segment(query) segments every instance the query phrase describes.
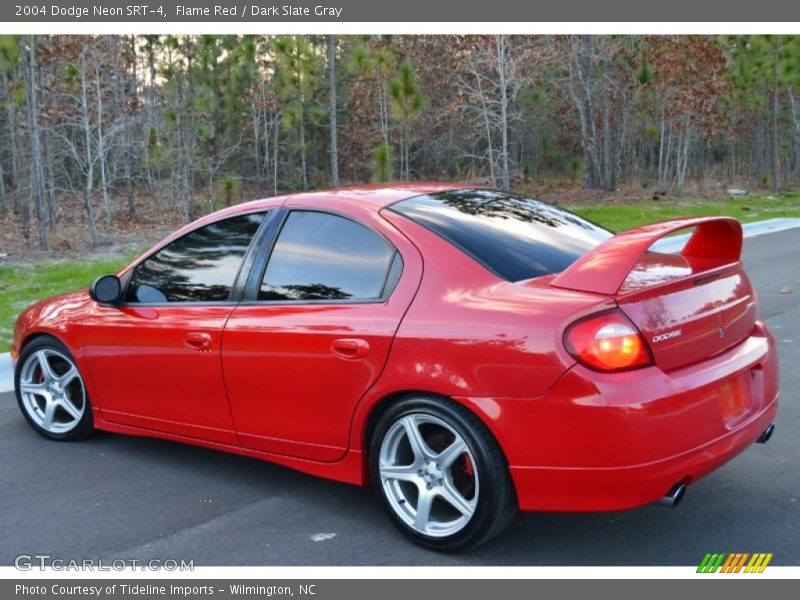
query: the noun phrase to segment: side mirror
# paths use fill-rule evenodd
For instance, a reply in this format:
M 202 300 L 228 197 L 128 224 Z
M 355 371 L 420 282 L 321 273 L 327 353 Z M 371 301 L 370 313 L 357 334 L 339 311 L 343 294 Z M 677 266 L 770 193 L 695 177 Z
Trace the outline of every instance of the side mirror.
M 116 275 L 108 275 L 98 278 L 92 285 L 89 294 L 91 298 L 97 302 L 105 304 L 116 304 L 119 300 L 121 292 L 121 283 L 119 279 Z

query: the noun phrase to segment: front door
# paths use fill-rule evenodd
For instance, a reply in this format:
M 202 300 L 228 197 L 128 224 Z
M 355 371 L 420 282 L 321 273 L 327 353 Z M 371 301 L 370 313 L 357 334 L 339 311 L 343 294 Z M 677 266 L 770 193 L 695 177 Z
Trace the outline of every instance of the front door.
M 226 443 L 237 443 L 222 374 L 220 349 L 223 329 L 236 304 L 233 293 L 243 260 L 263 218 L 263 213 L 253 213 L 214 222 L 196 229 L 167 244 L 143 260 L 130 272 L 123 301 L 118 307 L 97 305 L 93 316 L 84 325 L 86 359 L 98 406 L 108 421 Z

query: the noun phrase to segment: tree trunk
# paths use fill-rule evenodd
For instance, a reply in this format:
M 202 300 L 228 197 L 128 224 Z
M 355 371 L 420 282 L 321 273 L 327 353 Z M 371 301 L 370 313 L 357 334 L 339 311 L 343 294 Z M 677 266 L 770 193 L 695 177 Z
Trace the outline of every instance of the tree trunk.
M 401 135 L 399 146 L 399 171 L 401 179 L 405 178 L 405 136 L 403 130 L 403 135 Z
M 664 157 L 666 129 L 665 106 L 662 106 L 661 117 L 660 137 L 658 161 L 658 192 L 665 193 L 666 189 L 664 161 Z
M 502 189 L 508 191 L 510 187 L 510 179 L 508 153 L 508 86 L 506 69 L 507 49 L 505 35 L 499 35 L 495 37 L 497 53 L 497 68 L 500 87 L 501 129 L 502 143 L 501 150 Z
M 800 116 L 798 113 L 794 96 L 791 85 L 787 83 L 786 87 L 791 109 L 792 117 L 792 121 L 794 125 L 794 139 L 795 176 L 800 168 Z
M 252 126 L 253 138 L 253 157 L 255 168 L 255 173 L 256 179 L 261 180 L 262 170 L 259 145 L 260 143 L 260 133 L 259 110 L 256 103 L 252 103 L 251 106 Z
M 303 188 L 304 190 L 308 189 L 307 160 L 305 134 L 305 111 L 301 109 L 300 130 L 301 161 L 301 172 Z
M 6 189 L 5 182 L 5 172 L 2 164 L 2 160 L 0 160 L 0 215 L 5 216 L 8 210 Z
M 48 216 L 48 226 L 51 231 L 55 231 L 57 223 L 57 208 L 52 165 L 53 161 L 51 135 L 47 128 L 42 133 L 42 169 L 46 211 Z M 46 83 L 44 75 L 44 69 L 38 69 L 39 74 L 40 88 L 46 90 Z
M 98 236 L 92 203 L 92 199 L 94 175 L 94 164 L 95 160 L 92 154 L 92 146 L 93 144 L 91 126 L 89 117 L 88 94 L 88 90 L 86 82 L 86 65 L 84 59 L 81 70 L 81 102 L 84 136 L 84 152 L 85 156 L 84 161 L 84 174 L 85 178 L 84 193 L 84 206 L 90 226 L 90 239 L 93 246 L 98 245 Z
M 602 188 L 608 191 L 613 191 L 615 187 L 612 182 L 612 170 L 611 149 L 612 135 L 610 105 L 610 95 L 607 68 L 607 57 L 603 55 L 601 64 L 602 90 L 602 124 L 603 128 L 602 135 L 602 150 L 603 154 L 602 159 Z
M 380 86 L 378 92 L 381 133 L 383 138 L 384 144 L 388 149 L 389 146 L 388 113 L 388 102 L 386 96 L 386 90 L 387 82 L 385 77 L 381 74 L 379 74 L 378 78 Z
M 688 151 L 691 133 L 688 127 L 689 118 L 686 117 L 683 124 L 684 130 L 679 136 L 676 151 L 676 169 L 675 173 L 676 191 L 676 195 L 681 195 L 683 191 L 685 183 L 685 177 L 688 165 Z
M 191 47 L 187 51 L 187 67 L 185 71 L 178 74 L 178 94 L 179 104 L 187 114 L 180 117 L 179 128 L 179 147 L 183 155 L 181 181 L 184 222 L 192 222 L 194 215 L 194 176 L 195 144 L 196 132 L 194 114 L 194 89 L 191 72 L 192 66 Z M 185 96 L 184 74 L 189 78 L 188 87 L 188 100 Z
M 593 35 L 585 35 L 584 39 L 585 53 L 585 71 L 584 84 L 586 91 L 586 105 L 587 121 L 589 128 L 589 143 L 588 148 L 591 167 L 591 189 L 598 189 L 602 187 L 602 174 L 599 155 L 596 108 L 595 98 L 596 86 L 594 74 L 595 62 L 595 41 Z
M 126 149 L 124 155 L 124 163 L 128 211 L 128 217 L 134 217 L 136 210 L 133 176 L 131 165 L 132 161 L 139 157 L 135 153 L 136 143 L 136 133 L 141 128 L 137 126 L 136 130 L 129 124 L 126 133 Z M 138 97 L 138 77 L 137 68 L 136 37 L 132 34 L 130 38 L 131 68 L 130 79 L 131 91 L 134 97 Z M 125 110 L 126 99 L 123 93 L 121 109 Z
M 44 154 L 46 158 L 44 168 L 47 185 L 48 220 L 51 231 L 55 231 L 57 227 L 57 200 L 55 190 L 55 184 L 53 170 L 54 159 L 52 149 L 53 144 L 48 133 L 45 131 L 44 142 Z
M 125 159 L 125 168 L 126 190 L 128 210 L 127 211 L 129 217 L 133 217 L 136 212 L 135 195 L 134 191 L 133 178 L 131 172 L 129 161 Z
M 333 35 L 327 35 L 327 56 L 329 72 L 330 107 L 329 106 L 330 134 L 330 157 L 331 179 L 333 187 L 339 186 L 338 146 L 337 133 L 337 101 L 336 78 L 336 61 L 334 39 Z
M 274 158 L 273 165 L 273 195 L 277 196 L 278 174 L 279 144 L 280 114 L 281 113 L 277 113 L 275 118 L 274 129 L 274 133 L 273 154 Z
M 7 194 L 11 196 L 14 210 L 21 215 L 22 213 L 21 194 L 16 193 L 18 170 L 18 157 L 17 137 L 16 133 L 17 129 L 16 104 L 8 97 L 5 102 L 6 108 L 6 115 L 8 127 L 8 135 L 11 158 L 10 171 L 8 175 L 9 184 Z M 5 90 L 10 90 L 7 72 L 3 71 L 2 76 L 2 85 Z
M 597 144 L 596 110 L 594 100 L 595 88 L 594 73 L 594 41 L 592 35 L 587 35 L 572 40 L 569 59 L 569 74 L 567 82 L 569 91 L 580 118 L 581 130 L 581 146 L 583 154 L 584 174 L 584 188 L 597 189 L 600 185 L 601 172 Z
M 47 250 L 46 224 L 47 216 L 45 204 L 44 173 L 43 175 L 40 133 L 38 120 L 35 78 L 36 69 L 35 42 L 34 36 L 29 36 L 29 41 L 27 68 L 27 93 L 28 121 L 31 150 L 31 189 L 35 202 L 37 211 L 39 244 L 40 249 Z
M 272 121 L 268 120 L 266 107 L 264 110 L 264 125 L 263 129 L 264 135 L 264 146 L 263 169 L 264 175 L 266 180 L 269 181 L 269 177 L 271 170 L 271 152 L 270 148 L 271 144 L 270 140 L 272 133 L 271 128 L 273 125 Z
M 482 88 L 481 78 L 479 74 L 476 74 L 476 78 L 478 90 L 478 94 L 481 101 L 483 118 L 485 126 L 485 131 L 487 140 L 489 164 L 490 168 L 490 174 L 492 185 L 496 185 L 495 161 L 488 106 Z
M 767 174 L 765 159 L 769 151 L 768 134 L 769 120 L 760 109 L 757 113 L 757 122 L 755 152 L 755 164 L 757 183 L 757 187 L 763 187 L 765 182 L 764 179 Z M 764 107 L 768 107 L 770 104 L 769 91 L 766 83 L 763 90 Z
M 410 157 L 411 135 L 409 129 L 409 124 L 407 119 L 404 125 L 405 149 L 405 164 L 406 170 L 405 177 L 406 181 L 410 180 Z
M 145 175 L 148 191 L 151 198 L 155 199 L 155 194 L 156 188 L 153 173 L 153 159 L 150 154 L 151 150 L 151 142 L 155 142 L 157 148 L 159 139 L 155 113 L 157 102 L 157 93 L 156 89 L 157 73 L 155 55 L 155 48 L 148 47 L 147 55 L 148 59 L 149 80 L 148 91 L 147 114 L 147 130 L 145 144 Z M 170 197 L 174 196 L 171 192 Z M 150 44 L 154 43 L 150 40 Z
M 93 209 L 91 200 L 92 192 L 92 186 L 90 182 L 84 189 L 84 206 L 90 225 L 90 238 L 92 246 L 96 246 L 98 243 L 98 235 L 94 217 Z
M 97 65 L 94 65 L 95 75 L 95 89 L 97 97 L 96 99 L 97 121 L 97 152 L 99 160 L 101 187 L 105 220 L 104 222 L 106 235 L 110 234 L 112 217 L 108 187 L 106 168 L 107 154 L 106 143 L 103 133 L 103 117 L 104 119 L 100 74 Z
M 779 138 L 778 126 L 779 108 L 779 77 L 780 55 L 781 47 L 780 36 L 777 36 L 775 43 L 774 54 L 774 69 L 773 92 L 773 121 L 772 126 L 773 132 L 772 173 L 772 189 L 776 191 L 780 188 L 780 183 L 779 179 L 780 171 Z

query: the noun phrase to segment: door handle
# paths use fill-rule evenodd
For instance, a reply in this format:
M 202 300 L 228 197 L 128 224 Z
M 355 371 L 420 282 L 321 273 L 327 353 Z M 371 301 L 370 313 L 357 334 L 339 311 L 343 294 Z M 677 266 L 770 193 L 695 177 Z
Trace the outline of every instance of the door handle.
M 343 338 L 335 340 L 332 344 L 331 349 L 334 355 L 338 356 L 345 359 L 357 359 L 364 358 L 369 352 L 370 348 L 369 344 L 366 340 L 355 338 Z
M 184 342 L 187 347 L 197 350 L 207 350 L 210 348 L 212 341 L 212 337 L 209 333 L 203 332 L 189 332 L 184 335 Z

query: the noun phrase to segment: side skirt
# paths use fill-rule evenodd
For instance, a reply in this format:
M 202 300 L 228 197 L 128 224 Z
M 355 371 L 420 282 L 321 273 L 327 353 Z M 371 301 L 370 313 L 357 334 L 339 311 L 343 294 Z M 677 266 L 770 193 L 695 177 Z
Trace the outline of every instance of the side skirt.
M 312 475 L 358 486 L 366 486 L 368 482 L 364 457 L 362 451 L 348 450 L 341 460 L 334 462 L 321 462 L 266 452 L 240 446 L 212 441 L 110 422 L 104 420 L 99 409 L 93 408 L 94 425 L 97 429 L 115 433 L 168 440 L 255 458 L 288 467 Z

